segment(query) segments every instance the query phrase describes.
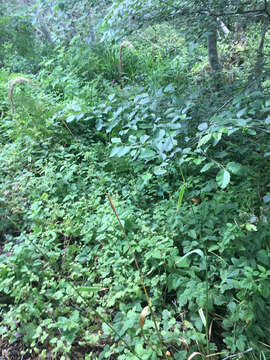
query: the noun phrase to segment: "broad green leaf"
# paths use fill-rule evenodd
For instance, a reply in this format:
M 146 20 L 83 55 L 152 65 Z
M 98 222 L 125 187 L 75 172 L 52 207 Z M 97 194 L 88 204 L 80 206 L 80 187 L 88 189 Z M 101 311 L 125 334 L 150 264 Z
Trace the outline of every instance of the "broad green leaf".
M 221 169 L 218 173 L 216 177 L 216 180 L 218 184 L 222 189 L 226 188 L 230 181 L 230 173 L 225 169 Z
M 155 167 L 154 170 L 154 174 L 157 175 L 162 175 L 168 172 L 167 171 L 167 170 L 161 167 Z
M 97 286 L 82 286 L 84 287 L 80 287 L 76 290 L 80 291 L 85 292 L 99 291 L 103 289 L 102 288 Z
M 247 107 L 244 108 L 237 112 L 237 118 L 241 118 L 246 112 L 247 111 Z
M 175 86 L 173 84 L 169 84 L 169 85 L 165 87 L 164 92 L 167 93 L 173 93 L 175 90 Z
M 144 135 L 140 137 L 140 141 L 143 145 L 146 141 L 147 140 L 148 140 L 150 136 L 146 135 Z
M 246 226 L 247 231 L 257 231 L 257 226 L 253 224 L 247 223 Z
M 205 157 L 198 157 L 200 158 L 195 158 L 193 161 L 195 165 L 200 165 L 205 159 Z
M 77 104 L 75 104 L 71 106 L 72 109 L 77 112 L 81 111 L 81 106 Z
M 182 201 L 185 189 L 185 184 L 183 184 L 180 189 L 179 194 L 177 205 L 177 209 L 178 211 L 181 206 Z
M 127 154 L 131 149 L 131 147 L 129 146 L 117 146 L 119 147 L 114 147 L 111 152 L 110 157 L 116 156 L 121 157 Z
M 199 123 L 198 130 L 203 131 L 207 129 L 208 128 L 208 124 L 205 122 L 200 124 Z
M 200 139 L 200 140 L 198 144 L 198 147 L 200 147 L 205 144 L 211 139 L 212 135 L 213 134 L 208 134 L 204 136 Z
M 205 256 L 202 250 L 198 249 L 193 249 L 195 250 L 190 251 L 179 259 L 179 260 L 176 261 L 175 264 L 176 265 L 184 259 L 192 254 L 196 253 L 196 254 L 200 256 L 204 261 L 205 263 Z
M 112 138 L 111 141 L 113 143 L 121 143 L 121 139 L 119 138 Z
M 146 98 L 142 98 L 138 103 L 140 105 L 145 105 L 150 103 L 151 102 L 151 98 L 149 97 L 144 97 Z
M 109 101 L 112 101 L 115 97 L 115 93 L 111 94 L 108 96 Z
M 157 155 L 156 156 L 156 152 L 150 149 L 146 148 L 147 149 L 141 149 L 140 158 L 141 159 L 147 160 L 147 161 L 155 159 Z
M 240 175 L 243 168 L 241 164 L 239 163 L 233 162 L 229 162 L 226 166 L 226 167 L 229 171 L 235 175 Z
M 213 147 L 214 146 L 216 146 L 220 140 L 222 136 L 222 132 L 221 131 L 219 132 L 214 132 L 212 135 L 214 139 Z
M 203 309 L 201 307 L 199 310 L 199 314 L 201 319 L 204 326 L 206 327 L 206 320 Z
M 69 123 L 73 121 L 76 117 L 75 115 L 71 115 L 67 117 L 66 122 Z
M 128 139 L 129 142 L 133 144 L 135 144 L 137 141 L 137 137 L 133 135 L 130 135 Z
M 270 203 L 270 195 L 265 195 L 263 198 L 264 203 Z
M 216 163 L 212 161 L 213 162 L 210 162 L 204 165 L 202 169 L 201 168 L 200 172 L 203 173 L 207 171 L 211 168 L 216 165 Z

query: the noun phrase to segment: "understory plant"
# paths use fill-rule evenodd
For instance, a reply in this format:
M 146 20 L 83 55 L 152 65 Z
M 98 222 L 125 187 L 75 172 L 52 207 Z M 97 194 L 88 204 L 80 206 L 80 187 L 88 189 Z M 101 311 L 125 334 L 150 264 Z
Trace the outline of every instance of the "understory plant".
M 119 44 L 86 44 L 79 36 L 70 41 L 69 48 L 62 44 L 54 49 L 54 57 L 43 59 L 43 68 L 35 78 L 1 71 L 0 76 L 1 135 L 0 170 L 0 335 L 15 346 L 21 347 L 21 358 L 58 359 L 163 359 L 190 360 L 196 357 L 221 359 L 241 357 L 263 359 L 268 357 L 270 291 L 269 248 L 269 102 L 263 90 L 246 86 L 244 78 L 232 86 L 229 98 L 227 88 L 213 89 L 213 81 L 187 60 L 193 46 L 193 61 L 198 56 L 205 61 L 206 49 L 194 45 L 184 49 L 184 39 L 180 36 L 174 49 L 176 33 L 170 27 L 171 43 L 160 37 L 165 28 L 161 26 L 145 32 L 144 43 L 150 46 L 140 47 L 139 35 L 130 39 L 135 48 L 123 50 L 119 73 Z M 9 80 L 14 107 L 12 112 L 7 96 Z M 178 51 L 178 57 L 171 54 Z M 40 87 L 30 86 L 31 82 Z

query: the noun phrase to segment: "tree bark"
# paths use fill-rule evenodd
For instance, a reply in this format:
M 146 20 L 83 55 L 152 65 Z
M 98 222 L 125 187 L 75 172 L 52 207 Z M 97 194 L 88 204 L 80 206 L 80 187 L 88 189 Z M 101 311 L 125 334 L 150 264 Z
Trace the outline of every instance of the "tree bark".
M 234 26 L 235 30 L 234 39 L 236 42 L 243 44 L 246 42 L 246 36 L 241 23 L 240 21 L 237 21 Z
M 257 52 L 257 60 L 255 66 L 255 72 L 258 85 L 259 88 L 261 88 L 262 78 L 263 69 L 264 61 L 264 55 L 263 50 L 265 41 L 265 37 L 269 26 L 269 21 L 266 17 L 262 22 L 261 37 L 260 43 Z
M 213 22 L 209 24 L 208 31 L 208 35 L 207 39 L 208 43 L 208 57 L 211 70 L 212 73 L 215 73 L 219 71 L 220 67 L 218 56 L 217 43 L 217 26 L 216 22 Z
M 96 43 L 97 39 L 96 37 L 96 33 L 94 27 L 93 17 L 92 16 L 90 12 L 89 14 L 89 28 L 90 38 L 92 43 Z

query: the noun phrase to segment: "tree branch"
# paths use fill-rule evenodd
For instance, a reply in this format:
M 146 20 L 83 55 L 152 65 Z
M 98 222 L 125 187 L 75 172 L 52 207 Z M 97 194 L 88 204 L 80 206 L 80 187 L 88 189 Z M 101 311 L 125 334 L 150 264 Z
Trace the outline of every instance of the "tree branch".
M 248 349 L 248 350 L 232 355 L 230 355 L 224 358 L 223 360 L 226 360 L 234 358 L 250 352 L 254 350 L 251 348 Z
M 270 12 L 268 10 L 268 4 L 267 0 L 264 0 L 264 8 L 265 12 L 268 16 L 270 19 Z

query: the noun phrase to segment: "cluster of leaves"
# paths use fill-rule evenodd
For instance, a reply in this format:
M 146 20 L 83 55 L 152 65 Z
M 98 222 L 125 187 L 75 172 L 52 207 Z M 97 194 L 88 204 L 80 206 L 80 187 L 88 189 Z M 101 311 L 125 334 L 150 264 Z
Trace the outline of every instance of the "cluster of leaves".
M 0 73 L 1 138 L 0 167 L 0 296 L 0 334 L 14 343 L 23 342 L 26 348 L 23 355 L 38 354 L 40 359 L 53 358 L 103 359 L 116 357 L 120 359 L 157 359 L 171 356 L 178 360 L 218 353 L 223 359 L 228 353 L 243 352 L 252 346 L 257 357 L 267 355 L 265 347 L 269 338 L 270 283 L 269 210 L 270 197 L 269 170 L 269 101 L 262 92 L 244 88 L 244 82 L 238 81 L 239 88 L 231 87 L 232 95 L 227 99 L 227 89 L 213 89 L 211 81 L 201 77 L 195 65 L 189 63 L 190 47 L 183 49 L 185 40 L 179 35 L 179 48 L 171 52 L 176 34 L 175 30 L 164 24 L 146 31 L 144 46 L 135 43 L 136 52 L 125 50 L 123 84 L 118 71 L 119 45 L 112 44 L 87 46 L 76 37 L 65 47 L 56 48 L 52 58 L 46 58 L 37 77 L 41 88 L 18 85 L 14 91 L 15 115 L 8 112 L 7 81 L 17 76 L 4 71 Z M 147 302 L 141 286 L 141 279 L 130 246 L 140 267 L 156 321 L 147 314 Z M 172 40 L 165 50 L 163 29 L 170 29 Z M 194 44 L 195 56 L 206 57 L 205 49 Z M 124 235 L 112 208 L 116 209 L 125 231 Z M 156 28 L 159 33 L 156 50 L 154 33 Z M 65 7 L 64 2 L 58 2 L 58 8 Z M 182 71 L 179 79 L 179 63 Z M 111 193 L 110 201 L 105 197 Z
M 35 30 L 31 23 L 31 19 L 25 15 L 23 16 L 15 12 L 10 14 L 6 12 L 7 4 L 1 3 L 0 8 L 0 66 L 8 70 L 16 72 L 22 72 L 33 73 L 37 71 L 38 67 L 38 63 L 43 52 L 43 48 L 38 46 L 35 36 Z

